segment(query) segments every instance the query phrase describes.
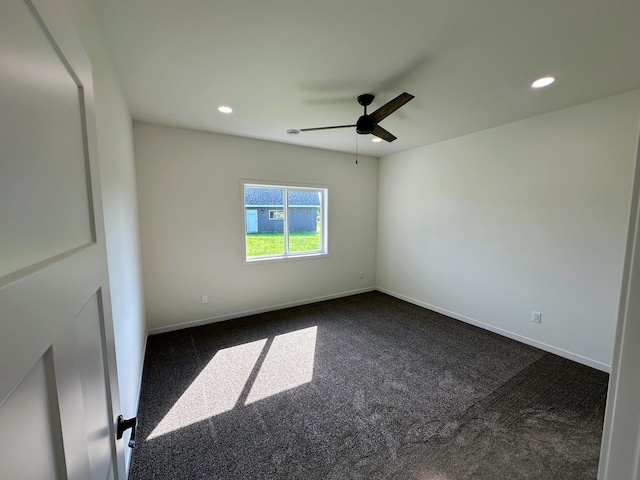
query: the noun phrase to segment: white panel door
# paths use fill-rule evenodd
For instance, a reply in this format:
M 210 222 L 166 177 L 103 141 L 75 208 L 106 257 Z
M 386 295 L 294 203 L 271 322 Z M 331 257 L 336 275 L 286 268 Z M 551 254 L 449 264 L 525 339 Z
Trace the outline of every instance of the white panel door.
M 62 6 L 51 0 L 1 0 L 0 5 L 0 477 L 6 480 L 64 478 L 83 480 L 125 479 L 123 441 L 115 439 L 115 417 L 119 412 L 113 337 L 96 149 L 91 71 L 87 57 Z

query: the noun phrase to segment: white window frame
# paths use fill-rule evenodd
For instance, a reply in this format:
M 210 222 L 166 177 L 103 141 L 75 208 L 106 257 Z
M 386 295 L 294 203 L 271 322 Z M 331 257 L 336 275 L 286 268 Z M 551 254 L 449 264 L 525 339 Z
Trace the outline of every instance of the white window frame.
M 241 191 L 243 223 L 242 239 L 244 264 L 258 264 L 266 262 L 287 261 L 292 260 L 329 257 L 329 186 L 325 185 L 263 181 L 242 179 L 241 184 Z M 267 255 L 248 257 L 246 249 L 246 220 L 245 187 L 284 189 L 282 210 L 284 211 L 283 228 L 285 253 L 281 254 Z M 321 191 L 321 203 L 320 207 L 321 211 L 321 246 L 319 250 L 299 252 L 288 252 L 289 243 L 288 206 L 288 197 L 287 192 L 292 190 L 299 191 Z M 271 209 L 276 206 L 271 206 Z

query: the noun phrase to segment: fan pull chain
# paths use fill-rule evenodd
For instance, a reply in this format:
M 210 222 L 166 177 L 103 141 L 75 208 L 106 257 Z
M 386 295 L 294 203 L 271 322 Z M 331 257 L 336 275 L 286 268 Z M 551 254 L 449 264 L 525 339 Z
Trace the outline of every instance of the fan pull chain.
M 358 142 L 359 136 L 356 132 L 356 155 L 355 164 L 358 165 Z

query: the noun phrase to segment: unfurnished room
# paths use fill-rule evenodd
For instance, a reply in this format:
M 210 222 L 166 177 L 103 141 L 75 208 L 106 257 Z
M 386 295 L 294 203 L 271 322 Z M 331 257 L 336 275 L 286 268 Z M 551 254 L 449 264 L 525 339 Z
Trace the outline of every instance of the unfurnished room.
M 0 479 L 159 479 L 640 480 L 640 207 L 640 2 L 585 0 L 288 1 L 5 0 L 0 7 Z

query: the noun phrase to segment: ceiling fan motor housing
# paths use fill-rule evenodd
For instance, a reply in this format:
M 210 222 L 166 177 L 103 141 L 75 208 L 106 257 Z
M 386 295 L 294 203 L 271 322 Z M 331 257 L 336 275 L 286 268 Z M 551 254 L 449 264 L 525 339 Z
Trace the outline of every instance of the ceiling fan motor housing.
M 373 118 L 369 115 L 362 115 L 358 120 L 356 124 L 356 130 L 358 134 L 371 134 L 375 128 L 376 124 Z

